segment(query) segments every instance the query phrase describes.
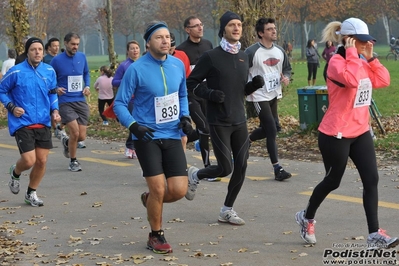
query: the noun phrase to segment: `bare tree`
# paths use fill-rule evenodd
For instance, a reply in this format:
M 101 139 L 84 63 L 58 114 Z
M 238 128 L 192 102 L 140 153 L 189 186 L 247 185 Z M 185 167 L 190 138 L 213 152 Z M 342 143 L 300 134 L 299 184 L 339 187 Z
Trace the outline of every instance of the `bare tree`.
M 30 12 L 29 11 L 30 16 L 29 20 L 31 25 L 30 32 L 31 35 L 42 39 L 44 40 L 47 38 L 47 34 L 48 18 L 50 0 L 44 0 L 36 1 L 32 0 L 27 2 L 27 5 Z

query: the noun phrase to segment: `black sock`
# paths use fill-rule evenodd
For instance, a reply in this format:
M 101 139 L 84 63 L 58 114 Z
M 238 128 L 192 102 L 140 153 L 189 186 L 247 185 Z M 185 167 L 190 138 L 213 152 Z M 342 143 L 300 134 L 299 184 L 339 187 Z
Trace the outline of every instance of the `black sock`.
M 163 235 L 163 230 L 153 231 L 152 229 L 151 234 L 152 236 Z
M 280 167 L 279 163 L 275 164 L 273 164 L 273 167 L 275 172 L 279 171 L 281 166 Z
M 19 179 L 20 175 L 21 174 L 17 175 L 15 172 L 15 170 L 13 170 L 13 174 L 12 172 L 13 178 L 18 179 Z
M 77 160 L 76 156 L 75 158 L 71 158 L 71 162 L 76 161 Z
M 31 192 L 36 191 L 36 189 L 32 189 L 31 187 L 28 187 L 27 192 L 28 196 L 29 194 L 30 196 Z

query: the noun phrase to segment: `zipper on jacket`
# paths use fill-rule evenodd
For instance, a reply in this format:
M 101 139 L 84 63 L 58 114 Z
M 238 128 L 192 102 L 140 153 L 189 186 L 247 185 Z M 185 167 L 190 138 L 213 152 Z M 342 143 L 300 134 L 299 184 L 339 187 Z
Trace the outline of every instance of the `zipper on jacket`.
M 161 72 L 163 80 L 163 82 L 165 90 L 165 95 L 168 95 L 168 89 L 166 81 L 165 73 L 164 72 L 163 67 L 164 66 L 160 65 Z

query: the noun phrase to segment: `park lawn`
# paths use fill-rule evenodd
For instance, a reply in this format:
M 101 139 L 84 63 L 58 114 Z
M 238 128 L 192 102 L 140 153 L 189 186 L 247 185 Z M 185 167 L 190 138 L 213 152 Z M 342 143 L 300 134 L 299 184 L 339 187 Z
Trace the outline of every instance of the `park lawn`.
M 379 56 L 380 61 L 387 67 L 391 75 L 391 83 L 389 87 L 373 91 L 373 97 L 380 111 L 384 118 L 389 117 L 396 117 L 399 113 L 398 103 L 399 99 L 399 94 L 396 90 L 399 83 L 399 61 L 386 61 L 385 56 L 389 51 L 389 47 L 387 46 L 376 46 L 375 51 Z M 292 65 L 292 69 L 294 73 L 292 77 L 293 81 L 288 87 L 284 89 L 283 96 L 279 103 L 279 117 L 293 117 L 299 121 L 298 95 L 296 90 L 307 86 L 307 69 L 306 60 L 299 60 L 295 57 L 300 54 L 300 50 L 294 50 Z M 90 99 L 91 111 L 91 120 L 92 124 L 88 130 L 88 134 L 100 137 L 117 137 L 120 132 L 123 139 L 127 133 L 123 130 L 121 130 L 121 126 L 117 123 L 112 122 L 111 125 L 116 130 L 109 131 L 96 126 L 102 124 L 97 109 L 97 93 L 93 90 Z M 95 81 L 99 74 L 98 70 L 101 65 L 109 65 L 107 56 L 89 56 L 88 60 L 91 71 L 91 80 L 92 88 Z M 393 132 L 382 138 L 378 138 L 376 145 L 382 147 L 399 149 L 399 133 Z M 325 85 L 324 79 L 322 74 L 325 64 L 322 60 L 317 76 L 316 85 L 320 86 Z M 320 54 L 323 47 L 319 46 Z M 292 133 L 288 132 L 288 135 Z
M 399 61 L 386 61 L 385 56 L 389 51 L 389 47 L 387 46 L 376 46 L 375 51 L 379 56 L 380 61 L 385 65 L 390 72 L 391 76 L 391 84 L 389 87 L 382 89 L 373 91 L 373 97 L 379 109 L 383 116 L 392 116 L 398 114 L 399 112 L 398 104 L 399 96 L 395 91 L 399 83 Z M 292 62 L 293 82 L 284 90 L 283 97 L 279 104 L 279 114 L 282 116 L 291 116 L 299 118 L 297 89 L 307 86 L 307 69 L 306 60 L 299 60 L 295 58 L 301 53 L 297 48 L 293 53 L 294 58 Z M 103 65 L 109 65 L 108 56 L 89 56 L 88 61 L 91 72 L 91 84 L 93 85 L 99 74 L 98 70 Z M 321 65 L 318 71 L 317 76 L 316 85 L 322 86 L 325 85 L 323 74 L 325 63 L 322 59 Z M 320 54 L 323 48 L 319 46 Z M 93 95 L 92 100 L 95 99 L 97 95 Z M 124 59 L 123 58 L 118 60 L 120 61 Z

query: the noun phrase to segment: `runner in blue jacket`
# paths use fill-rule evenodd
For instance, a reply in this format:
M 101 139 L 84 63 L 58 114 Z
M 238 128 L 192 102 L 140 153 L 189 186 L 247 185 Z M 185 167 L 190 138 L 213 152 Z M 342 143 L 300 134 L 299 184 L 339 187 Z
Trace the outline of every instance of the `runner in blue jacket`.
M 58 99 L 56 93 L 56 76 L 53 68 L 49 65 L 42 62 L 44 54 L 44 47 L 42 42 L 39 38 L 31 37 L 25 44 L 25 53 L 28 57 L 23 62 L 11 68 L 3 78 L 0 84 L 0 100 L 8 111 L 8 124 L 10 135 L 15 137 L 21 157 L 10 168 L 10 179 L 8 184 L 10 189 L 13 194 L 18 194 L 20 190 L 20 176 L 22 172 L 32 168 L 29 177 L 29 184 L 25 196 L 25 202 L 35 207 L 43 206 L 43 201 L 37 197 L 36 190 L 45 174 L 47 159 L 49 151 L 52 147 L 51 132 L 51 118 L 58 122 L 61 118 L 58 111 Z
M 187 176 L 187 164 L 185 154 L 181 142 L 180 128 L 188 135 L 192 129 L 189 115 L 185 72 L 183 63 L 178 58 L 168 55 L 171 43 L 169 30 L 164 22 L 152 22 L 148 26 L 144 35 L 148 51 L 145 55 L 129 67 L 123 77 L 114 102 L 114 111 L 121 124 L 128 128 L 133 135 L 137 156 L 150 192 L 144 192 L 141 197 L 142 203 L 147 209 L 147 214 L 151 229 L 148 239 L 147 248 L 152 250 L 156 253 L 172 253 L 172 248 L 165 239 L 162 227 L 162 215 L 163 203 L 169 203 L 179 200 L 186 194 L 188 185 Z M 133 111 L 129 113 L 128 106 L 133 94 L 134 102 Z

